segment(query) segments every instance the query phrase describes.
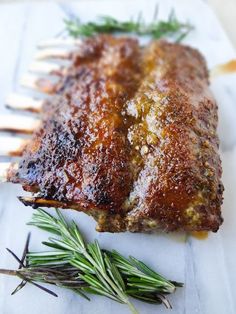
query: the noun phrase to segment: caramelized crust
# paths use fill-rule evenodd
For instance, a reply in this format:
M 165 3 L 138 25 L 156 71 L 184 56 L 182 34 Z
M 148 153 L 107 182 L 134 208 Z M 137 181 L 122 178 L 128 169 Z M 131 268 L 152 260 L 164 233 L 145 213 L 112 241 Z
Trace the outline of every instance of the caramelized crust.
M 41 127 L 35 131 L 33 138 L 25 151 L 18 172 L 9 180 L 21 183 L 24 189 L 38 194 L 24 203 L 36 206 L 53 206 L 77 209 L 95 217 L 98 223 L 97 230 L 115 232 L 128 230 L 133 231 L 145 231 L 161 229 L 165 231 L 184 230 L 190 231 L 207 230 L 216 231 L 222 222 L 220 207 L 222 202 L 221 165 L 218 153 L 218 138 L 216 134 L 217 120 L 217 106 L 209 90 L 208 75 L 204 59 L 196 50 L 179 44 L 172 44 L 162 41 L 155 41 L 145 48 L 141 48 L 136 40 L 109 36 L 101 36 L 85 41 L 83 48 L 74 55 L 73 64 L 67 76 L 62 78 L 56 89 L 55 96 L 44 104 Z

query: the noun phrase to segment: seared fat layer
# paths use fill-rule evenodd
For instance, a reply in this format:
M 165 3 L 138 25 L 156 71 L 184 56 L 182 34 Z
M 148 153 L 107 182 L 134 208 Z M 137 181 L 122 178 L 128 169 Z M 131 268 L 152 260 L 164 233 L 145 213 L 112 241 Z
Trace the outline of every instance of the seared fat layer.
M 217 106 L 208 86 L 208 75 L 204 59 L 197 50 L 181 45 L 158 41 L 153 42 L 145 48 L 141 48 L 135 39 L 100 36 L 85 41 L 84 45 L 73 56 L 73 65 L 56 86 L 55 95 L 43 105 L 41 126 L 36 130 L 31 141 L 25 150 L 18 171 L 9 180 L 21 183 L 25 190 L 37 193 L 32 205 L 39 206 L 53 206 L 78 209 L 94 216 L 98 223 L 97 230 L 116 232 L 128 230 L 133 231 L 144 231 L 160 229 L 167 231 L 180 230 L 209 230 L 216 231 L 222 222 L 220 208 L 222 201 L 221 166 L 218 150 L 218 138 L 216 134 L 217 120 Z

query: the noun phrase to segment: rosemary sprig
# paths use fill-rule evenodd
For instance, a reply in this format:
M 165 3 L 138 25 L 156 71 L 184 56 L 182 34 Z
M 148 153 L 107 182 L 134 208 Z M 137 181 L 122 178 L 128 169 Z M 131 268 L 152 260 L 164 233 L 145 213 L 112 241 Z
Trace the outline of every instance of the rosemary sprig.
M 153 21 L 149 24 L 145 23 L 140 14 L 136 21 L 131 20 L 129 21 L 119 21 L 113 17 L 107 16 L 102 16 L 95 22 L 82 23 L 79 18 L 69 20 L 65 20 L 66 30 L 69 35 L 75 38 L 80 36 L 85 37 L 89 37 L 101 33 L 131 33 L 136 34 L 140 36 L 144 36 L 148 35 L 155 39 L 159 39 L 163 37 L 168 37 L 174 38 L 177 42 L 182 40 L 193 28 L 192 24 L 187 23 L 183 23 L 178 20 L 173 10 L 171 11 L 167 20 L 157 20 L 157 9 L 155 12 Z
M 37 265 L 39 258 L 40 264 L 50 264 L 53 260 L 53 263 L 68 262 L 82 271 L 83 273 L 78 275 L 80 279 L 84 280 L 89 286 L 85 290 L 85 291 L 106 296 L 118 302 L 126 304 L 129 306 L 133 313 L 137 313 L 124 290 L 124 283 L 116 267 L 109 264 L 107 255 L 102 252 L 97 242 L 92 243 L 85 245 L 84 241 L 77 226 L 73 221 L 71 225 L 67 224 L 61 213 L 57 210 L 58 217 L 56 218 L 47 213 L 46 211 L 38 210 L 33 216 L 32 222 L 30 224 L 51 232 L 60 236 L 60 238 L 49 238 L 49 242 L 42 242 L 46 245 L 60 251 L 49 252 L 49 255 L 33 254 L 28 253 L 29 265 Z M 41 260 L 43 256 L 44 261 Z
M 175 292 L 175 288 L 183 284 L 167 280 L 144 264 L 133 257 L 126 258 L 117 252 L 102 250 L 97 241 L 87 244 L 85 243 L 79 230 L 75 222 L 67 223 L 61 213 L 56 209 L 57 215 L 56 217 L 41 209 L 37 209 L 33 216 L 32 220 L 29 224 L 50 232 L 58 237 L 50 237 L 47 242 L 43 242 L 43 244 L 53 249 L 52 251 L 34 252 L 28 252 L 28 240 L 21 260 L 11 251 L 10 252 L 20 264 L 19 270 L 0 270 L 0 273 L 17 276 L 23 280 L 13 293 L 18 291 L 28 282 L 32 283 L 49 293 L 55 295 L 55 293 L 35 283 L 48 283 L 70 289 L 88 299 L 87 293 L 102 295 L 120 303 L 127 304 L 132 313 L 138 313 L 130 301 L 129 296 L 149 303 L 162 303 L 168 308 L 172 307 L 164 295 Z

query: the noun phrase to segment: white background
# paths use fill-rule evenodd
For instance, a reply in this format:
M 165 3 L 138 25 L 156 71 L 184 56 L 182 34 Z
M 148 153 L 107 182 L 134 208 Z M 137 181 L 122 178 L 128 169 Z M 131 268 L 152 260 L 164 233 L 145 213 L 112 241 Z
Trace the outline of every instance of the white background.
M 63 211 L 67 217 L 73 216 L 89 240 L 97 238 L 104 248 L 116 248 L 124 254 L 136 256 L 169 278 L 184 282 L 186 286 L 170 297 L 173 307 L 172 314 L 235 314 L 236 292 L 234 285 L 236 278 L 236 246 L 235 242 L 236 232 L 236 195 L 235 191 L 236 181 L 236 94 L 235 88 L 236 76 L 232 75 L 212 81 L 212 88 L 219 105 L 219 133 L 221 141 L 221 153 L 224 171 L 223 178 L 226 191 L 223 212 L 225 221 L 218 234 L 210 234 L 208 240 L 200 241 L 184 235 L 142 234 L 99 234 L 94 231 L 95 224 L 91 219 L 83 214 L 70 211 Z M 186 39 L 186 43 L 198 48 L 206 57 L 209 68 L 236 57 L 232 47 L 213 13 L 205 3 L 199 0 L 137 1 L 116 1 L 102 0 L 98 2 L 91 0 L 61 5 L 54 3 L 29 3 L 9 5 L 5 4 L 0 6 L 0 108 L 1 112 L 5 112 L 3 104 L 6 97 L 12 91 L 26 93 L 23 89 L 19 88 L 18 81 L 33 59 L 38 41 L 54 36 L 63 28 L 62 19 L 69 13 L 74 12 L 84 20 L 90 20 L 100 14 L 109 14 L 121 19 L 126 19 L 142 11 L 147 20 L 152 18 L 155 4 L 159 3 L 160 17 L 167 17 L 171 8 L 175 9 L 180 20 L 189 20 L 197 29 Z M 37 314 L 48 313 L 92 314 L 129 313 L 128 308 L 101 297 L 92 297 L 92 303 L 84 300 L 72 293 L 55 288 L 52 289 L 59 294 L 59 298 L 54 298 L 29 285 L 13 297 L 9 295 L 19 281 L 14 278 L 0 277 L 0 314 Z M 39 241 L 48 235 L 26 226 L 32 214 L 32 209 L 23 206 L 15 196 L 23 194 L 21 188 L 10 184 L 2 184 L 0 188 L 0 267 L 17 267 L 15 261 L 5 252 L 5 247 L 9 247 L 20 254 L 28 231 L 32 230 L 31 250 L 40 248 Z M 168 313 L 162 306 L 147 305 L 140 302 L 134 302 L 140 312 L 145 314 L 158 313 Z

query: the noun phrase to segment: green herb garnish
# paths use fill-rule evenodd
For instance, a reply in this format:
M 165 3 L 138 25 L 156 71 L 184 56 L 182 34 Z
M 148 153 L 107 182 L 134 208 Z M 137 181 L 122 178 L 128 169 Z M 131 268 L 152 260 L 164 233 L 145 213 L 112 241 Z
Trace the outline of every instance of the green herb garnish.
M 158 20 L 157 21 L 156 14 L 153 22 L 149 23 L 150 24 L 145 23 L 140 15 L 136 21 L 131 20 L 129 21 L 119 21 L 113 17 L 107 16 L 102 16 L 95 22 L 82 23 L 79 18 L 69 20 L 65 20 L 66 30 L 70 36 L 75 38 L 83 36 L 88 37 L 101 33 L 132 33 L 137 35 L 142 36 L 148 35 L 155 39 L 159 39 L 163 37 L 170 37 L 174 38 L 177 42 L 182 40 L 193 28 L 192 24 L 187 23 L 183 23 L 178 20 L 173 10 L 172 10 L 167 20 L 168 21 Z
M 102 250 L 97 241 L 86 245 L 78 228 L 74 221 L 68 223 L 57 209 L 56 217 L 41 209 L 37 209 L 33 216 L 32 220 L 29 224 L 54 234 L 57 237 L 50 237 L 47 242 L 42 243 L 53 250 L 49 251 L 37 252 L 28 252 L 29 238 L 27 240 L 23 255 L 20 260 L 12 251 L 8 250 L 16 259 L 20 265 L 18 270 L 9 270 L 1 269 L 0 273 L 17 276 L 23 280 L 13 292 L 15 293 L 25 286 L 27 282 L 31 283 L 51 294 L 57 296 L 54 292 L 36 283 L 36 282 L 47 283 L 70 289 L 89 300 L 87 294 L 96 294 L 105 296 L 115 301 L 128 305 L 132 313 L 138 313 L 129 298 L 132 297 L 148 303 L 162 303 L 169 309 L 171 306 L 165 295 L 172 293 L 183 284 L 176 282 L 167 280 L 142 262 L 132 257 L 126 258 L 117 252 L 113 251 Z

